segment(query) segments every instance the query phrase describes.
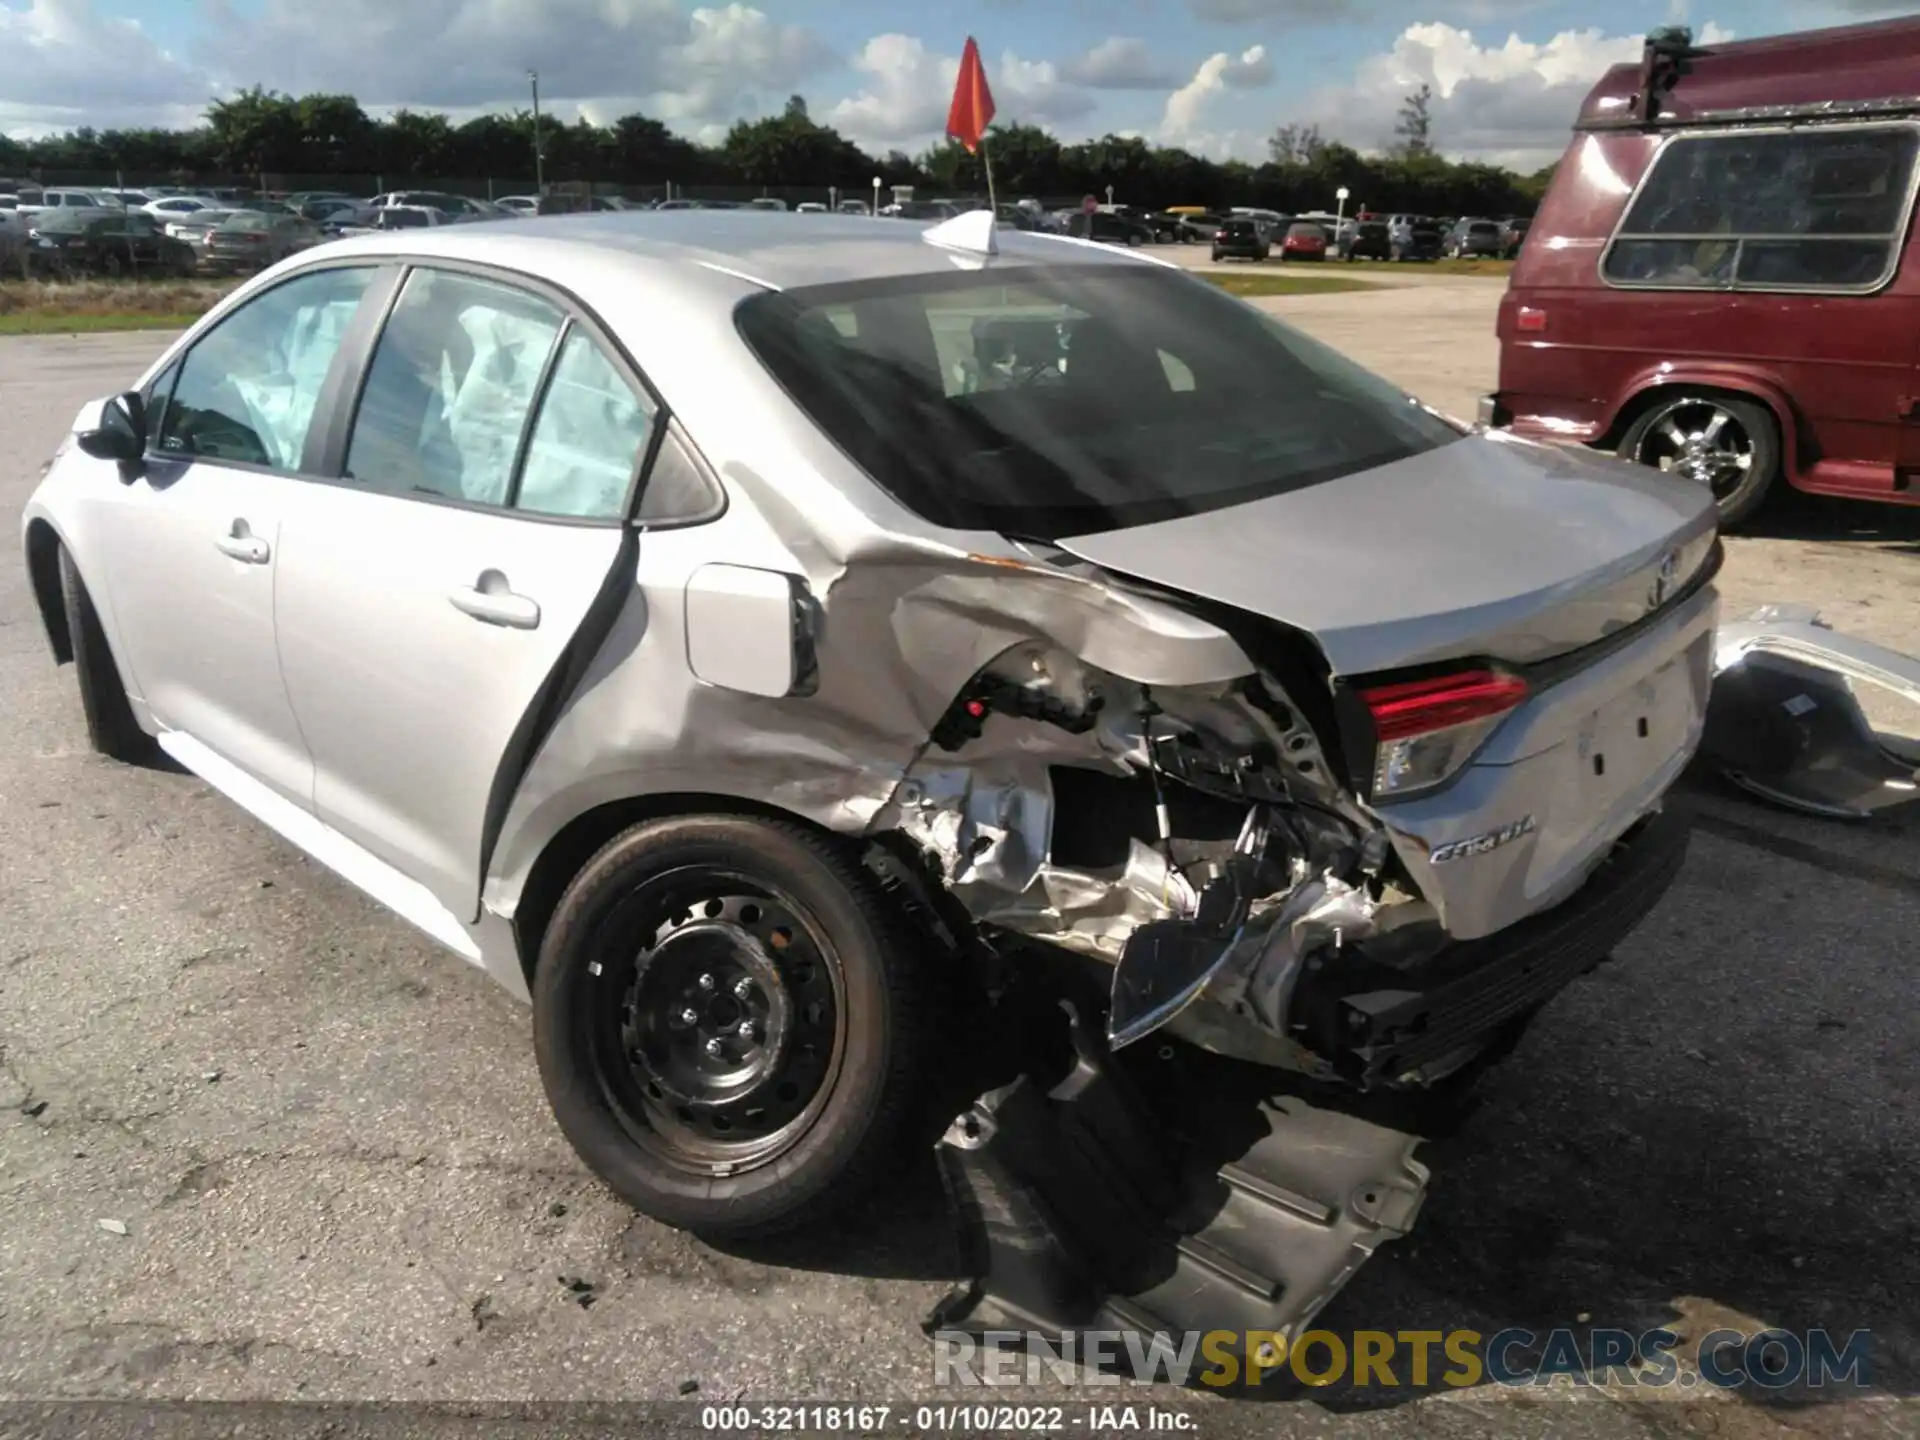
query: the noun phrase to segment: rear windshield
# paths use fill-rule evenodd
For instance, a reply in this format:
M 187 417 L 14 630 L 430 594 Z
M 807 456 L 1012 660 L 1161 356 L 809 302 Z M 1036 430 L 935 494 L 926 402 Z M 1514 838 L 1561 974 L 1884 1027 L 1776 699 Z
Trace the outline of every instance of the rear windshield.
M 1065 266 L 867 281 L 762 294 L 744 301 L 735 314 L 741 336 L 802 409 L 890 495 L 937 526 L 1054 538 L 1152 523 L 1240 504 L 1331 480 L 1436 448 L 1463 434 L 1389 384 L 1280 322 L 1202 282 L 1155 267 Z
M 1500 227 L 1492 221 L 1472 222 L 1469 228 L 1470 233 L 1477 234 L 1492 234 L 1497 233 Z
M 1319 227 L 1310 223 L 1297 223 L 1290 226 L 1287 232 L 1288 238 L 1301 239 L 1309 239 L 1324 238 L 1325 232 Z
M 1364 222 L 1357 227 L 1358 233 L 1363 236 L 1371 238 L 1381 238 L 1388 235 L 1389 229 L 1386 224 L 1375 222 Z

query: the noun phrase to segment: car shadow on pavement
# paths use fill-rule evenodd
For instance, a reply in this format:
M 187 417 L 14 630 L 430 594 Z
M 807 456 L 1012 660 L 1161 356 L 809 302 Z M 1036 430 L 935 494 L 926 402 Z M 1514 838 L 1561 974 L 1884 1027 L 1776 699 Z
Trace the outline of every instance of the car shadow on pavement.
M 1744 524 L 1738 533 L 1742 537 L 1871 545 L 1899 553 L 1920 554 L 1920 506 L 1871 503 L 1813 495 L 1783 487 L 1758 514 Z

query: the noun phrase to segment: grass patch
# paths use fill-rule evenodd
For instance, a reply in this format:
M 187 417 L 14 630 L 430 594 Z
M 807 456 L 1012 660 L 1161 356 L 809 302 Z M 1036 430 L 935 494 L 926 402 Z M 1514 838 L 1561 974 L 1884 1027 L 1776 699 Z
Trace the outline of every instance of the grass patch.
M 162 331 L 186 329 L 200 318 L 200 313 L 125 312 L 121 313 L 57 314 L 25 312 L 0 314 L 0 337 L 32 335 L 102 333 L 149 330 Z
M 234 287 L 234 280 L 73 280 L 9 279 L 0 282 L 0 335 L 87 333 L 143 329 L 173 329 L 188 326 Z
M 1244 298 L 1335 293 L 1345 291 L 1371 290 L 1380 288 L 1364 280 L 1343 275 L 1327 275 L 1324 279 L 1295 274 L 1282 275 L 1263 273 L 1235 274 L 1206 271 L 1192 273 L 1230 294 Z
M 1443 259 L 1427 262 L 1414 261 L 1397 263 L 1390 261 L 1364 259 L 1351 262 L 1327 262 L 1340 264 L 1344 268 L 1362 272 L 1375 271 L 1427 273 L 1495 277 L 1507 277 L 1511 272 L 1515 262 L 1508 260 L 1481 258 L 1465 258 L 1457 260 Z

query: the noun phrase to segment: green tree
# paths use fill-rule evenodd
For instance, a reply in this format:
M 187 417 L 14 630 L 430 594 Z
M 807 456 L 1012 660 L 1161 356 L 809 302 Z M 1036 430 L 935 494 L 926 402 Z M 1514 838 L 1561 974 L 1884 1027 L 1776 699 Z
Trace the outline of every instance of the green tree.
M 720 145 L 720 154 L 731 174 L 746 184 L 765 186 L 857 186 L 869 180 L 873 162 L 835 130 L 813 123 L 805 113 L 804 101 L 796 110 L 791 100 L 784 114 L 755 121 L 736 121 Z
M 1418 89 L 1406 95 L 1399 110 L 1394 132 L 1397 138 L 1396 151 L 1402 155 L 1413 156 L 1428 154 L 1433 151 L 1431 110 L 1432 92 L 1430 84 L 1422 83 Z
M 381 125 L 377 170 L 383 174 L 421 178 L 445 175 L 457 151 L 454 130 L 446 116 L 437 113 L 415 112 L 402 109 Z
M 305 173 L 324 174 L 348 173 L 359 169 L 374 146 L 375 125 L 352 95 L 314 93 L 302 96 L 292 104 L 293 116 L 298 127 L 300 158 L 297 168 Z
M 296 102 L 291 97 L 256 86 L 222 100 L 213 101 L 206 112 L 207 124 L 213 135 L 213 148 L 220 164 L 232 172 L 252 174 L 296 168 L 302 157 L 304 131 Z

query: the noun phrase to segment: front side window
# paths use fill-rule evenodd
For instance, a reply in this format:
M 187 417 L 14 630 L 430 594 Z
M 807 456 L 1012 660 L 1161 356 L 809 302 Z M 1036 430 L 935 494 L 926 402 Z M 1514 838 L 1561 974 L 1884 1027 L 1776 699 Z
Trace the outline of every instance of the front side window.
M 626 379 L 589 335 L 576 328 L 568 334 L 553 370 L 530 436 L 514 502 L 515 509 L 539 514 L 581 518 L 618 519 L 624 514 L 631 481 L 648 445 L 654 416 L 653 404 Z
M 1678 136 L 1664 145 L 1606 254 L 1602 274 L 1615 284 L 1694 288 L 1828 290 L 1871 290 L 1892 275 L 1906 229 L 1920 130 L 1910 125 Z
M 1436 448 L 1462 435 L 1401 392 L 1322 345 L 1198 280 L 1148 267 L 1061 266 L 1018 273 L 966 272 L 803 288 L 751 297 L 735 313 L 743 339 L 804 411 L 896 500 L 936 525 L 1056 538 L 1175 519 L 1323 483 Z
M 157 448 L 163 453 L 265 466 L 291 473 L 300 468 L 315 409 L 347 328 L 374 275 L 369 267 L 315 271 L 280 284 L 225 317 L 193 344 L 181 368 L 159 430 Z
M 555 306 L 513 287 L 457 273 L 418 269 L 411 274 L 376 347 L 355 418 L 347 456 L 347 478 L 379 490 L 494 505 L 507 503 L 518 445 L 564 317 Z

